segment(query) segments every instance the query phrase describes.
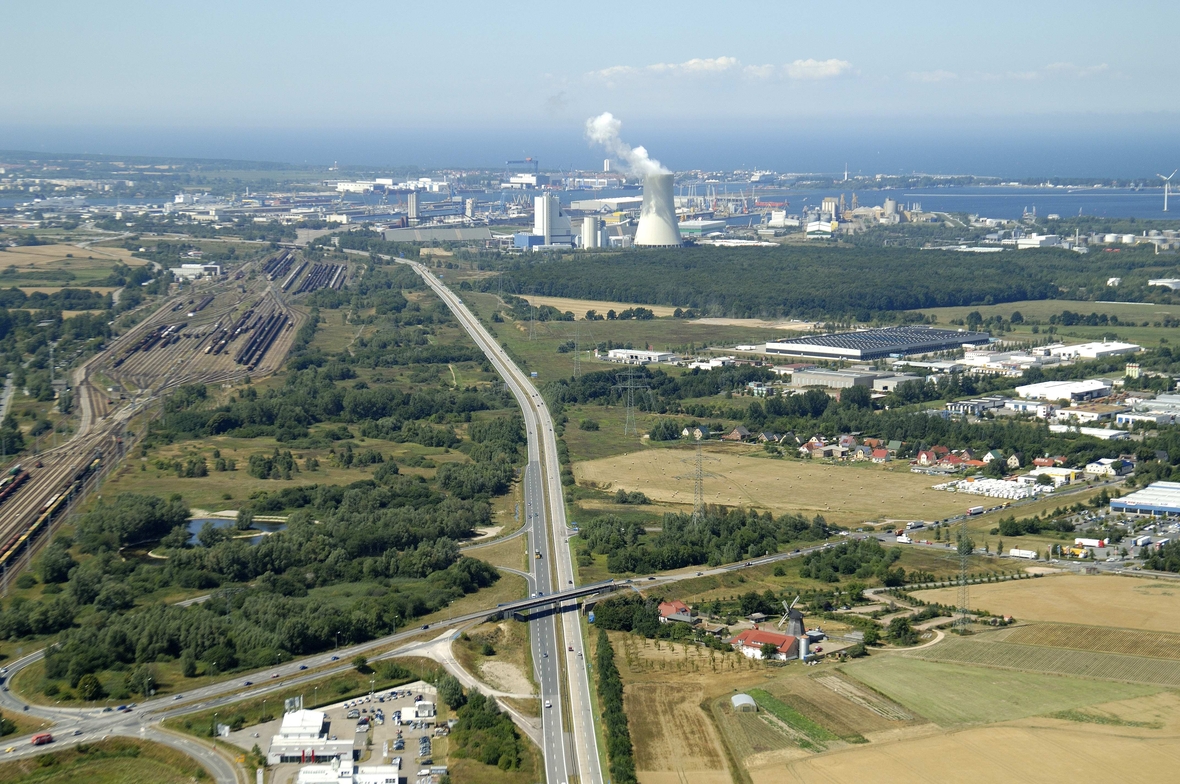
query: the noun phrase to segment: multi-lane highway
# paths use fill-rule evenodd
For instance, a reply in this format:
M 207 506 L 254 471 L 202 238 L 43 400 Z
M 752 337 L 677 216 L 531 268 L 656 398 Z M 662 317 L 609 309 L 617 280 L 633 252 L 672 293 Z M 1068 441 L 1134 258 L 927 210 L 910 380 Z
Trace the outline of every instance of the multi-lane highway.
M 544 402 L 526 374 L 517 367 L 460 299 L 423 265 L 407 261 L 453 313 L 490 360 L 522 407 L 528 439 L 528 463 L 525 474 L 526 524 L 530 530 L 530 549 L 542 557 L 533 559 L 536 591 L 545 593 L 573 587 L 575 574 L 567 541 L 568 536 L 553 421 Z M 541 696 L 543 733 L 546 779 L 551 784 L 576 780 L 583 783 L 602 781 L 585 655 L 576 600 L 562 604 L 557 613 L 539 612 L 530 627 Z

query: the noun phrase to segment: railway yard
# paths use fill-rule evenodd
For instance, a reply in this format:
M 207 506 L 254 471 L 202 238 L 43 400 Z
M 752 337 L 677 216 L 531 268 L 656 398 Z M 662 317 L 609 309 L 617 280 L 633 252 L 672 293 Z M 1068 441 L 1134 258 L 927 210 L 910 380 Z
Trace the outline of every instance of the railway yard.
M 188 383 L 222 384 L 272 374 L 281 367 L 307 314 L 291 300 L 321 288 L 339 288 L 348 277 L 348 265 L 310 263 L 286 249 L 214 281 L 187 288 L 163 301 L 151 314 L 73 371 L 72 382 L 77 417 L 73 436 L 65 443 L 2 468 L 0 491 L 0 592 L 7 592 L 9 574 L 16 576 L 46 532 L 96 486 L 108 470 L 120 461 L 131 435 L 125 432 L 131 420 L 150 416 L 155 403 L 171 390 Z

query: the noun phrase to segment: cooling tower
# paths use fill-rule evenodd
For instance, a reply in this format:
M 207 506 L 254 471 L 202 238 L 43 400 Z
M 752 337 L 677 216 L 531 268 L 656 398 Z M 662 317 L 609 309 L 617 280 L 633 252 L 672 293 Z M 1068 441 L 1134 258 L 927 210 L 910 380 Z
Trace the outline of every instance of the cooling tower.
M 672 191 L 673 174 L 648 174 L 644 180 L 643 199 L 639 222 L 634 240 L 634 245 L 650 247 L 676 247 L 682 244 L 676 217 Z

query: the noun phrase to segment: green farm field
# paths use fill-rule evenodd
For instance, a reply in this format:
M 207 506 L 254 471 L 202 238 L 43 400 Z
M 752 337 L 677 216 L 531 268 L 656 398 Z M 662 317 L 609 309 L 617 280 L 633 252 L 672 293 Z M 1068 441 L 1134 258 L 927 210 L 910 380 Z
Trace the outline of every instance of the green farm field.
M 1180 686 L 1180 661 L 1041 646 L 1020 645 L 1007 642 L 995 642 L 978 638 L 948 638 L 937 645 L 919 650 L 907 655 L 932 661 L 974 665 L 1054 675 L 1062 675 L 1174 688 Z
M 79 781 L 85 781 L 89 784 L 186 784 L 197 779 L 207 779 L 209 774 L 189 757 L 165 746 L 149 742 L 118 738 L 87 744 L 85 751 L 79 746 L 7 763 L 0 764 L 0 784 L 74 784 Z
M 843 672 L 920 715 L 944 727 L 1005 721 L 1154 693 L 1159 690 L 1158 686 L 1100 681 L 1056 675 L 1004 670 L 953 663 L 927 661 L 900 655 L 878 656 L 842 666 Z

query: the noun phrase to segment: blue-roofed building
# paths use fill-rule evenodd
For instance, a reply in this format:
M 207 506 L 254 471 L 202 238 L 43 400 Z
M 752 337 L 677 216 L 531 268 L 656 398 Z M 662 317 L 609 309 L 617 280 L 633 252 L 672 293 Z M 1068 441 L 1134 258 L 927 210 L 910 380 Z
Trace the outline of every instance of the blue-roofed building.
M 1159 517 L 1173 515 L 1180 515 L 1180 483 L 1162 481 L 1152 483 L 1146 488 L 1111 501 L 1110 506 L 1112 512 L 1134 515 Z

